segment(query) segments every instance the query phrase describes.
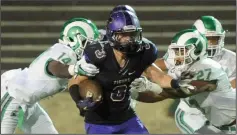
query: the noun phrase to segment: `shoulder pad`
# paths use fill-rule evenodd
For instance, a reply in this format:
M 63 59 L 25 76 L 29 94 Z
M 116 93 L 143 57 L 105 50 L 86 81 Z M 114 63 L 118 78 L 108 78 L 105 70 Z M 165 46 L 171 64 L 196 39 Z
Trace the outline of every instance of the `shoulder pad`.
M 76 63 L 77 59 L 76 53 L 68 46 L 60 43 L 57 43 L 53 45 L 50 49 L 49 57 L 55 60 L 67 65 L 74 64 Z
M 97 41 L 87 45 L 84 51 L 84 55 L 86 56 L 88 62 L 89 62 L 96 65 L 101 63 L 106 57 L 106 51 L 105 51 L 103 42 L 101 42 Z
M 155 44 L 147 39 L 145 38 L 144 37 L 142 41 L 143 47 L 143 58 L 142 58 L 144 62 L 146 65 L 146 66 L 150 66 L 158 57 L 158 50 Z

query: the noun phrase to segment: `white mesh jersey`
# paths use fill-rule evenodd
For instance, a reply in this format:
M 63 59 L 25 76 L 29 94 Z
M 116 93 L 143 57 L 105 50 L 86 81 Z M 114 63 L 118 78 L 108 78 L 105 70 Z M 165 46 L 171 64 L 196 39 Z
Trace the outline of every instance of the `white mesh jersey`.
M 236 53 L 232 51 L 228 50 L 224 48 L 223 48 L 221 52 L 216 56 L 212 58 L 214 60 L 220 64 L 223 68 L 227 74 L 229 79 L 229 81 L 231 81 L 236 78 Z
M 69 47 L 65 45 L 58 43 L 57 43 L 44 52 L 39 56 L 30 64 L 29 68 L 26 68 L 20 72 L 15 75 L 15 77 L 8 82 L 8 91 L 11 96 L 22 102 L 30 104 L 34 103 L 38 101 L 43 98 L 50 96 L 65 89 L 67 85 L 68 81 L 68 79 L 55 77 L 48 72 L 46 68 L 48 65 L 49 61 L 54 60 L 58 61 L 64 64 L 68 65 L 76 63 L 77 58 L 75 52 Z

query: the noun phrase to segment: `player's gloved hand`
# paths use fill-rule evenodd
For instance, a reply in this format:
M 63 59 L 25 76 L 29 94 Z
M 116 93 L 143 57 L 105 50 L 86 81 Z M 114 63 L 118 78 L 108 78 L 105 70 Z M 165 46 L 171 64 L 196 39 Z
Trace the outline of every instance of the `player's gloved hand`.
M 179 88 L 178 89 L 185 93 L 187 95 L 189 95 L 193 93 L 197 90 L 195 86 L 192 85 L 187 83 L 187 81 L 181 81 L 183 80 L 179 81 Z
M 141 77 L 136 79 L 131 83 L 130 88 L 131 86 L 130 91 L 132 92 L 136 92 L 151 91 L 156 92 L 157 94 L 161 93 L 163 89 L 157 84 L 150 81 L 146 78 L 147 77 L 142 76 Z
M 81 100 L 77 103 L 77 107 L 83 109 L 83 110 L 87 110 L 94 107 L 96 103 L 97 102 L 94 102 L 92 98 L 89 97 L 83 100 Z
M 93 93 L 92 93 L 88 91 L 85 99 L 79 100 L 77 104 L 77 107 L 80 109 L 85 110 L 89 110 L 94 108 L 101 102 L 102 98 L 101 96 L 98 96 L 96 100 L 95 98 L 93 101 Z
M 90 76 L 88 77 L 94 76 L 99 73 L 99 69 L 94 65 L 86 62 L 85 56 L 84 56 L 74 65 L 70 65 L 69 68 L 69 73 L 72 75 L 75 76 L 73 75 L 77 75 Z M 70 73 L 70 72 L 74 72 L 72 73 Z
M 194 70 L 192 71 L 186 71 L 182 72 L 180 77 L 179 80 L 172 79 L 174 80 L 171 81 L 171 85 L 173 89 L 174 88 L 181 91 L 187 95 L 189 95 L 195 92 L 196 92 L 197 88 L 189 83 L 194 79 L 195 74 L 196 74 Z
M 180 88 L 181 91 L 188 95 L 189 95 L 195 92 L 196 91 L 196 87 L 191 85 L 190 83 L 193 79 L 194 78 L 196 73 L 195 70 L 190 70 L 192 71 L 185 71 L 181 73 L 179 84 Z

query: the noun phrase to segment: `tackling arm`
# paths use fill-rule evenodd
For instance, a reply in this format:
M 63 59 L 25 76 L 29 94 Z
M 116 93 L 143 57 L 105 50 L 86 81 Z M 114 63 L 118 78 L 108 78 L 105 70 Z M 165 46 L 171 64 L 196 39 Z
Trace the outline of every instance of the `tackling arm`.
M 189 95 L 184 93 L 185 92 L 179 91 L 178 91 L 170 89 L 165 89 L 165 87 L 161 93 L 157 93 L 153 91 L 149 91 L 137 92 L 136 100 L 141 102 L 150 103 L 158 102 L 164 100 L 168 98 L 176 99 L 177 98 L 184 98 L 200 93 L 200 92 L 211 91 L 216 89 L 216 84 L 212 83 L 209 83 L 205 85 L 200 88 L 196 91 L 192 92 L 193 93 Z M 133 91 L 133 95 L 135 95 L 134 93 Z
M 188 83 L 192 81 L 186 82 L 184 80 L 184 82 L 173 79 L 169 76 L 162 72 L 157 66 L 153 64 L 153 65 L 147 68 L 146 70 L 146 74 L 149 78 L 151 80 L 157 84 L 159 84 L 163 89 L 164 90 L 160 93 L 156 93 L 148 91 L 138 92 L 137 93 L 136 100 L 143 102 L 149 102 L 147 103 L 161 101 L 168 98 L 183 98 L 187 97 L 191 95 L 197 94 L 201 92 L 207 91 L 211 91 L 216 89 L 216 81 L 213 82 L 215 83 L 208 81 L 196 81 L 203 85 L 197 89 L 191 89 L 188 87 L 193 86 Z
M 58 77 L 61 78 L 69 78 L 75 75 L 90 76 L 95 76 L 98 72 L 99 74 L 99 69 L 95 66 L 93 64 L 87 63 L 84 56 L 82 58 L 73 65 L 66 65 L 61 63 L 61 62 L 53 60 L 49 62 L 48 66 L 46 67 L 48 71 L 49 72 L 53 75 Z
M 172 98 L 174 99 L 179 98 L 184 98 L 188 97 L 187 95 L 179 93 L 172 94 L 170 93 L 165 92 L 167 91 L 162 91 L 162 93 L 158 94 L 154 92 L 150 91 L 145 91 L 143 92 L 139 92 L 136 99 L 138 101 L 146 103 L 153 103 L 165 100 L 165 99 Z
M 167 71 L 168 70 L 166 66 L 165 62 L 163 58 L 159 58 L 161 59 L 157 59 L 154 63 L 156 65 L 163 71 Z
M 174 79 L 170 76 L 166 74 L 157 66 L 154 63 L 146 69 L 144 73 L 145 73 L 146 77 L 153 82 L 157 83 L 158 84 L 163 88 L 169 88 L 173 87 L 171 85 L 171 80 Z
M 48 69 L 48 72 L 57 77 L 62 78 L 71 78 L 72 76 L 69 72 L 68 70 L 69 66 L 70 65 L 67 65 L 63 64 L 58 61 L 52 60 L 52 62 L 51 60 L 46 68 Z
M 75 78 L 74 77 L 69 80 L 68 84 L 68 88 L 70 95 L 76 104 L 77 102 L 78 104 L 79 99 L 80 101 L 81 99 L 79 92 L 79 86 L 80 82 L 81 82 L 89 78 L 85 76 L 79 76 Z

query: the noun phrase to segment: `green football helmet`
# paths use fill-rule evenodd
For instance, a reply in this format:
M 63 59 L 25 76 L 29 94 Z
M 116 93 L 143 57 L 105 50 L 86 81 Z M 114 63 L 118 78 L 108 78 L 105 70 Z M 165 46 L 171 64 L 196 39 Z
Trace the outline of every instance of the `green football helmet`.
M 83 18 L 72 18 L 64 23 L 62 30 L 61 30 L 59 42 L 60 43 L 67 45 L 72 48 L 72 49 L 77 55 L 77 56 L 79 60 L 82 56 L 85 48 L 88 43 L 97 40 L 99 36 L 99 33 L 97 28 L 95 24 L 90 20 Z
M 193 29 L 197 29 L 200 33 L 204 34 L 208 40 L 208 57 L 213 57 L 219 54 L 224 46 L 225 31 L 222 27 L 222 25 L 219 20 L 212 16 L 202 16 L 200 19 L 196 20 L 192 27 Z
M 171 43 L 168 48 L 168 54 L 167 58 L 170 64 L 171 64 L 176 67 L 180 67 L 181 68 L 186 67 L 191 64 L 200 59 L 208 57 L 207 56 L 207 51 L 206 53 L 207 45 L 207 40 L 205 36 L 194 29 L 186 29 L 177 33 L 172 39 Z

